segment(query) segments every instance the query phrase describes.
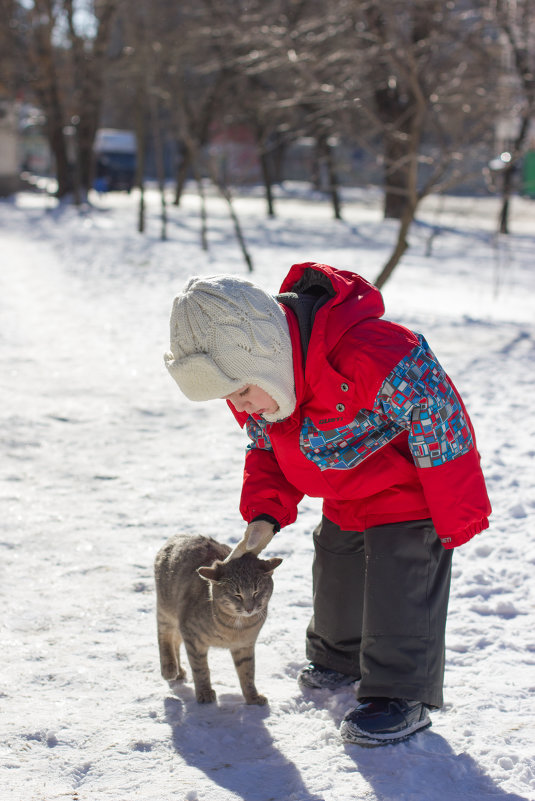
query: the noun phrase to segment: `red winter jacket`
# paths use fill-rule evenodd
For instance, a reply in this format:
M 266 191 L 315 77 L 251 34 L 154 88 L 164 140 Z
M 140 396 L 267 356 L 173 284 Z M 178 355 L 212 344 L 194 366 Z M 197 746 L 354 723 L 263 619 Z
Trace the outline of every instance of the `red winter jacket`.
M 477 453 L 473 429 L 461 398 L 422 337 L 401 326 L 381 319 L 385 309 L 379 291 L 358 275 L 316 263 L 294 265 L 282 285 L 278 299 L 286 312 L 292 341 L 297 404 L 292 416 L 272 425 L 260 417 L 239 413 L 229 404 L 239 423 L 246 426 L 252 441 L 246 455 L 240 510 L 247 522 L 267 513 L 285 527 L 297 518 L 297 505 L 304 495 L 323 498 L 324 515 L 343 529 L 361 531 L 371 526 L 430 517 L 445 548 L 458 546 L 486 528 L 491 509 Z

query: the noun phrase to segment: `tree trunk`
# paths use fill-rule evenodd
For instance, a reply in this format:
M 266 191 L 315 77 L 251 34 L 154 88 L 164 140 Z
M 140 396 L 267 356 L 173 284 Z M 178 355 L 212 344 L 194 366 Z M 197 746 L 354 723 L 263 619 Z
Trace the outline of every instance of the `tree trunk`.
M 267 126 L 260 119 L 252 117 L 252 123 L 254 130 L 257 153 L 260 165 L 266 203 L 268 217 L 272 218 L 275 216 L 273 192 L 272 188 L 273 184 L 272 167 L 271 162 L 267 148 L 268 136 Z M 226 183 L 223 175 L 222 184 Z
M 47 118 L 46 128 L 48 141 L 55 161 L 56 171 L 57 186 L 56 197 L 63 198 L 73 190 L 72 176 L 67 154 L 66 144 L 64 136 L 62 120 L 57 116 L 60 110 L 48 108 L 45 111 Z
M 411 125 L 413 114 L 413 97 L 402 101 L 397 88 L 379 88 L 374 95 L 378 115 L 384 127 L 383 155 L 384 159 L 384 218 L 402 219 L 409 202 L 410 161 L 408 153 L 411 142 Z
M 201 249 L 208 252 L 208 239 L 207 214 L 206 197 L 202 177 L 196 161 L 194 161 L 194 173 L 199 195 L 200 203 L 201 233 Z
M 531 120 L 535 109 L 535 78 L 533 70 L 532 50 L 529 45 L 529 23 L 533 16 L 531 8 L 531 2 L 525 4 L 524 13 L 516 19 L 516 27 L 513 23 L 517 13 L 516 4 L 511 4 L 503 0 L 497 0 L 498 22 L 509 42 L 517 74 L 523 88 L 525 98 L 525 105 L 521 118 L 521 123 L 519 131 L 512 148 L 512 160 L 504 171 L 503 194 L 503 202 L 500 215 L 500 233 L 508 234 L 508 221 L 511 195 L 513 190 L 513 181 L 519 157 L 522 153 L 529 132 Z
M 505 168 L 503 172 L 502 205 L 499 218 L 499 232 L 505 234 L 509 234 L 509 219 L 510 201 L 514 187 L 514 180 L 517 169 L 518 158 L 523 148 L 529 130 L 530 122 L 530 116 L 527 112 L 522 119 L 520 129 L 512 149 L 512 160 Z
M 211 169 L 211 175 L 213 182 L 217 185 L 222 197 L 226 200 L 229 207 L 229 211 L 234 225 L 235 231 L 241 250 L 249 272 L 253 272 L 253 263 L 247 248 L 239 220 L 234 208 L 232 197 L 231 193 L 227 186 L 219 177 L 215 169 Z
M 396 267 L 404 254 L 408 247 L 407 235 L 414 217 L 415 209 L 407 206 L 399 227 L 397 240 L 394 249 L 387 262 L 384 266 L 381 272 L 377 277 L 374 283 L 377 288 L 381 289 L 390 277 Z
M 322 146 L 324 153 L 324 158 L 327 170 L 328 180 L 328 191 L 330 195 L 335 219 L 342 220 L 338 177 L 335 166 L 333 149 L 329 143 L 327 137 L 323 137 Z
M 287 146 L 281 136 L 276 135 L 276 141 L 271 152 L 272 174 L 274 183 L 281 184 L 284 179 L 284 164 L 287 150 Z
M 507 167 L 503 175 L 502 203 L 499 216 L 499 232 L 502 234 L 509 234 L 509 212 L 512 184 L 513 172 L 511 168 Z
M 46 132 L 50 148 L 54 158 L 56 168 L 57 190 L 56 194 L 60 199 L 72 191 L 72 178 L 64 132 L 66 117 L 61 98 L 52 42 L 52 33 L 53 19 L 46 16 L 47 8 L 40 3 L 36 3 L 32 22 L 34 26 L 35 48 L 31 49 L 29 54 L 39 77 L 35 90 L 46 117 Z
M 339 192 L 339 183 L 334 161 L 333 150 L 329 143 L 327 134 L 322 132 L 316 135 L 316 158 L 313 173 L 315 186 L 319 191 L 326 192 L 330 196 L 333 208 L 334 217 L 339 220 L 342 219 L 341 212 L 341 204 Z
M 111 27 L 117 8 L 117 0 L 101 0 L 99 14 L 95 13 L 95 20 L 98 24 L 96 35 L 89 46 L 89 40 L 76 32 L 74 21 L 74 0 L 62 0 L 66 13 L 73 60 L 75 103 L 78 119 L 76 126 L 76 174 L 80 192 L 86 196 L 92 185 L 94 164 L 93 153 L 93 144 L 99 123 L 102 101 L 107 48 L 111 32 Z
M 146 95 L 143 87 L 140 82 L 137 87 L 135 108 L 136 112 L 135 120 L 137 149 L 136 178 L 136 183 L 139 188 L 140 192 L 138 215 L 138 232 L 142 234 L 145 230 L 145 202 L 144 183 L 145 167 L 147 115 L 146 106 Z
M 181 147 L 182 158 L 177 168 L 176 175 L 176 180 L 174 200 L 174 205 L 179 206 L 187 177 L 192 161 L 192 156 L 188 149 L 183 144 Z
M 409 202 L 408 191 L 409 176 L 407 165 L 407 144 L 399 135 L 388 133 L 385 134 L 384 151 L 384 218 L 402 219 Z
M 366 12 L 371 30 L 383 47 L 383 53 L 377 62 L 379 83 L 374 91 L 374 101 L 377 115 L 383 126 L 384 166 L 384 217 L 404 220 L 407 212 L 414 214 L 410 209 L 416 188 L 413 184 L 415 169 L 414 161 L 419 149 L 421 138 L 422 118 L 425 108 L 425 100 L 419 76 L 412 57 L 407 59 L 404 70 L 393 69 L 391 60 L 388 54 L 391 44 L 383 11 L 379 4 L 370 3 Z M 412 46 L 416 48 L 429 37 L 433 4 L 416 4 L 409 4 L 407 11 Z
M 79 177 L 82 191 L 86 196 L 93 183 L 94 157 L 93 152 L 93 148 L 98 122 L 100 107 L 99 109 L 81 118 L 77 130 L 77 150 Z
M 151 119 L 152 137 L 154 148 L 157 177 L 161 201 L 161 241 L 167 240 L 167 211 L 165 195 L 165 168 L 162 137 L 160 127 L 158 103 L 153 91 L 149 96 L 149 106 Z M 149 87 L 149 93 L 152 89 Z
M 259 157 L 263 181 L 265 190 L 265 196 L 268 216 L 272 218 L 275 216 L 273 195 L 271 170 L 268 157 L 264 150 L 260 148 Z

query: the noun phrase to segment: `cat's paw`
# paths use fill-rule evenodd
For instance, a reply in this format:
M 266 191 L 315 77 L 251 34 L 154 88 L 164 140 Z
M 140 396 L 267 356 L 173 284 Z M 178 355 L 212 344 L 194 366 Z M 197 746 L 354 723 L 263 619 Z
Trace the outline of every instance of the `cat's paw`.
M 216 698 L 216 693 L 212 688 L 200 690 L 196 692 L 196 699 L 198 703 L 211 703 L 215 702 Z
M 186 673 L 182 667 L 177 668 L 176 663 L 167 663 L 161 666 L 161 673 L 162 677 L 168 681 L 181 681 L 185 679 Z
M 246 698 L 246 703 L 249 705 L 266 705 L 268 702 L 268 698 L 263 695 L 257 693 L 253 695 Z

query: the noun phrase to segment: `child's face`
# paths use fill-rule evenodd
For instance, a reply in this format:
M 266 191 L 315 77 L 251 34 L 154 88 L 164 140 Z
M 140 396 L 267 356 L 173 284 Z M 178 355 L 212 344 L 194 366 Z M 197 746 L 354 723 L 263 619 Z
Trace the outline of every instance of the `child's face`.
M 245 385 L 244 387 L 224 397 L 225 400 L 229 400 L 238 412 L 245 412 L 249 414 L 255 413 L 261 415 L 265 413 L 272 414 L 278 410 L 278 405 L 274 399 L 265 391 L 256 385 Z

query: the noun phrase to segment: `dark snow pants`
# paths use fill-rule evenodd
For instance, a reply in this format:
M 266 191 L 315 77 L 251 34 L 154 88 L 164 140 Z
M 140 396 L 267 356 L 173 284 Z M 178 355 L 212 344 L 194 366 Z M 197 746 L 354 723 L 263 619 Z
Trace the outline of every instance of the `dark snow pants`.
M 344 673 L 361 677 L 357 697 L 391 697 L 418 700 L 433 707 L 442 707 L 446 620 L 450 584 L 452 551 L 444 549 L 437 536 L 431 520 L 411 521 L 372 527 L 363 532 L 343 531 L 324 516 L 314 533 L 315 554 L 313 568 L 314 613 L 307 631 L 307 656 L 310 661 Z

